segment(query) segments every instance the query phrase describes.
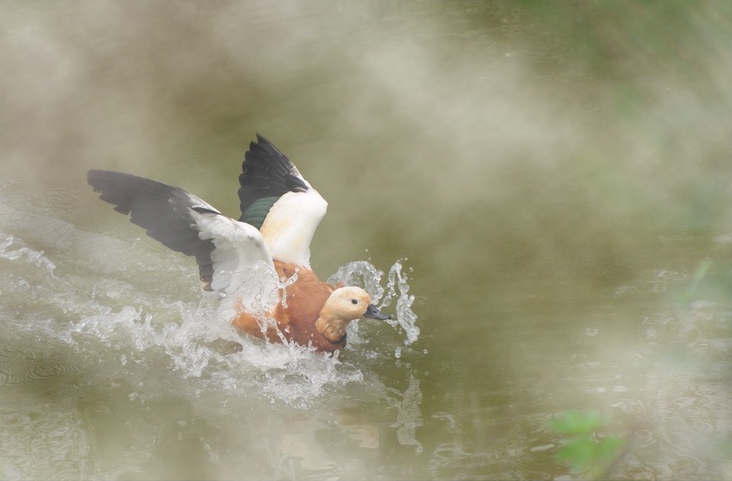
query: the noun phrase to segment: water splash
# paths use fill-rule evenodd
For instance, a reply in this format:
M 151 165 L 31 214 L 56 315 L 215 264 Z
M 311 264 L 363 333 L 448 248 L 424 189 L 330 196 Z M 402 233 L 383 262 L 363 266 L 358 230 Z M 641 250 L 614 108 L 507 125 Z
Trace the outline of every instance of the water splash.
M 215 322 L 214 310 L 203 303 L 195 307 L 178 301 L 162 311 L 149 312 L 150 306 L 133 307 L 125 306 L 118 310 L 102 306 L 93 307 L 98 312 L 64 326 L 46 324 L 46 334 L 80 350 L 91 352 L 105 352 L 100 369 L 122 377 L 140 387 L 137 397 L 143 399 L 160 391 L 144 385 L 170 383 L 168 390 L 182 391 L 191 390 L 197 395 L 203 392 L 219 392 L 261 398 L 299 408 L 306 408 L 330 387 L 364 382 L 364 375 L 357 367 L 341 362 L 338 356 L 329 357 L 305 347 L 294 344 L 273 344 L 243 336 L 228 324 Z M 166 372 L 176 373 L 163 381 L 160 374 Z
M 19 259 L 32 263 L 37 267 L 45 269 L 48 273 L 52 275 L 56 266 L 45 256 L 43 251 L 36 251 L 26 246 L 22 246 L 11 250 L 7 250 L 14 244 L 18 243 L 13 235 L 9 235 L 0 233 L 0 238 L 5 237 L 0 242 L 0 257 L 11 261 Z
M 188 392 L 192 399 L 223 394 L 304 409 L 334 390 L 362 399 L 383 397 L 385 386 L 365 367 L 363 353 L 357 342 L 346 346 L 349 356 L 327 356 L 293 343 L 275 344 L 243 335 L 229 324 L 216 319 L 219 300 L 216 296 L 200 297 L 194 272 L 190 272 L 186 260 L 175 257 L 145 256 L 145 265 L 125 262 L 129 251 L 131 260 L 139 258 L 140 245 L 120 248 L 118 239 L 76 230 L 69 233 L 69 241 L 79 245 L 94 246 L 100 252 L 116 251 L 122 261 L 110 265 L 97 261 L 97 255 L 64 256 L 60 273 L 54 274 L 57 265 L 42 252 L 31 249 L 18 236 L 0 235 L 0 259 L 8 263 L 12 273 L 0 281 L 5 303 L 0 312 L 10 319 L 6 327 L 77 351 L 81 370 L 94 373 L 99 379 L 133 386 L 131 395 L 142 401 L 174 392 Z M 382 307 L 397 301 L 397 320 L 391 323 L 395 328 L 410 318 L 412 296 L 407 295 L 409 287 L 398 262 L 385 275 L 368 262 L 355 262 L 341 267 L 335 277 L 349 284 L 362 285 Z M 405 343 L 417 337 L 411 333 Z
M 398 259 L 389 269 L 386 288 L 381 287 L 381 283 L 384 273 L 367 261 L 355 261 L 342 266 L 328 279 L 329 283 L 334 284 L 341 282 L 346 285 L 353 285 L 361 287 L 369 293 L 380 309 L 391 305 L 396 298 L 396 318 L 384 321 L 393 327 L 400 326 L 406 335 L 404 345 L 410 345 L 419 338 L 420 330 L 416 324 L 417 316 L 411 309 L 415 297 L 409 294 L 410 288 L 407 277 L 402 271 L 402 262 Z
M 410 287 L 407 281 L 407 277 L 402 272 L 402 268 L 401 263 L 397 261 L 391 268 L 388 274 L 387 296 L 384 300 L 384 305 L 388 305 L 396 294 L 395 285 L 399 292 L 399 295 L 396 300 L 396 308 L 397 316 L 396 323 L 403 328 L 407 336 L 404 344 L 409 345 L 418 339 L 421 330 L 416 326 L 417 316 L 411 309 L 414 300 L 414 296 L 408 294 Z
M 380 284 L 382 278 L 384 273 L 367 261 L 354 261 L 340 267 L 333 275 L 328 278 L 327 282 L 334 285 L 340 282 L 348 286 L 357 286 L 362 288 L 367 291 L 376 304 L 384 294 L 385 290 Z

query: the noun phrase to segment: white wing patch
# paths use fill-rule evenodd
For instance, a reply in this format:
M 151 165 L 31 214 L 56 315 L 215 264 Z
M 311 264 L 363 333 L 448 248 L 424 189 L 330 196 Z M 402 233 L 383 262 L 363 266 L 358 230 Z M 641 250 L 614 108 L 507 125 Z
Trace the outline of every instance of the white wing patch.
M 261 233 L 267 248 L 273 258 L 283 262 L 309 267 L 310 244 L 314 234 L 327 209 L 327 203 L 315 189 L 310 188 L 307 192 L 289 192 L 283 195 L 274 204 L 267 215 L 261 229 Z
M 215 247 L 211 254 L 213 273 L 211 288 L 223 297 L 220 312 L 235 309 L 236 302 L 240 302 L 248 310 L 264 312 L 273 308 L 279 300 L 279 285 L 272 258 L 259 231 L 255 227 L 225 216 L 199 198 L 189 194 L 194 207 L 189 213 L 202 240 L 211 240 Z M 228 318 L 233 318 L 236 312 L 227 312 Z M 204 209 L 199 213 L 196 208 Z

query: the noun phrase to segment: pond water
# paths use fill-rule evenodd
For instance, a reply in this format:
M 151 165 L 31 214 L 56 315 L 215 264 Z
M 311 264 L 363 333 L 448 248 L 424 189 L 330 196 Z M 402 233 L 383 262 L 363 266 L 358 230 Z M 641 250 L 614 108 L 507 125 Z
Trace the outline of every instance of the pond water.
M 4 3 L 1 7 L 0 139 L 0 479 L 731 479 L 732 475 L 732 112 L 730 6 L 722 3 L 375 2 L 190 2 Z M 313 242 L 311 259 L 318 276 L 363 284 L 401 324 L 364 320 L 351 325 L 347 349 L 331 358 L 294 346 L 271 345 L 242 337 L 229 326 L 213 322 L 216 304 L 201 294 L 195 262 L 158 244 L 96 197 L 84 180 L 90 167 L 131 172 L 185 188 L 233 217 L 238 215 L 237 178 L 245 149 L 258 131 L 279 146 L 330 204 Z M 585 454 L 595 465 L 571 466 L 580 454 L 570 449 L 583 429 L 563 429 L 557 419 L 600 418 L 584 447 L 619 439 L 619 449 Z

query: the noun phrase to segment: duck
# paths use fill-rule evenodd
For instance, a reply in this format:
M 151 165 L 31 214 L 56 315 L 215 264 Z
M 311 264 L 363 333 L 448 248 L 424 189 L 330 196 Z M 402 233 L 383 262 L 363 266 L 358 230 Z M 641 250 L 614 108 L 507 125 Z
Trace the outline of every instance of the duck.
M 219 299 L 217 315 L 248 335 L 265 339 L 272 343 L 294 343 L 327 353 L 340 352 L 347 344 L 347 326 L 354 320 L 365 318 L 385 320 L 392 318 L 377 308 L 369 294 L 360 287 L 322 282 L 310 266 L 310 242 L 329 205 L 301 174 L 292 162 L 276 146 L 257 133 L 244 157 L 238 191 L 241 215 L 237 220 L 227 216 L 200 198 L 182 189 L 144 177 L 116 171 L 91 169 L 87 174 L 88 183 L 101 200 L 113 205 L 114 210 L 129 217 L 130 222 L 144 229 L 147 235 L 173 250 L 196 259 L 203 290 L 217 295 Z

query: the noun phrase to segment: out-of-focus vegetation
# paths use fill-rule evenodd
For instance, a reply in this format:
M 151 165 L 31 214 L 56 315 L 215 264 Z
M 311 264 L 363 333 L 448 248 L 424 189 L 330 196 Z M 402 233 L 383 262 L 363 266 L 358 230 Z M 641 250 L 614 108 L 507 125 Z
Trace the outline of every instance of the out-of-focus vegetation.
M 567 411 L 559 414 L 550 421 L 550 427 L 557 433 L 564 437 L 562 444 L 556 453 L 557 460 L 570 463 L 572 472 L 579 473 L 586 479 L 606 479 L 613 463 L 617 461 L 621 454 L 624 441 L 620 436 L 603 434 L 602 431 L 606 424 L 599 412 L 595 411 Z
M 187 350 L 174 343 L 159 352 L 127 343 L 108 345 L 127 323 L 84 318 L 90 308 L 147 312 L 156 323 L 177 319 L 175 303 L 198 302 L 194 263 L 161 249 L 104 205 L 84 182 L 89 167 L 124 170 L 184 187 L 231 216 L 237 214 L 237 179 L 244 150 L 257 131 L 274 141 L 331 204 L 313 243 L 313 265 L 323 278 L 348 261 L 368 257 L 380 268 L 406 257 L 421 335 L 415 346 L 394 349 L 386 332 L 362 322 L 367 343 L 343 355 L 344 364 L 391 390 L 404 391 L 408 417 L 396 420 L 369 394 L 328 382 L 307 415 L 313 436 L 293 445 L 337 454 L 324 478 L 542 479 L 570 469 L 576 477 L 677 478 L 729 478 L 729 392 L 732 272 L 732 48 L 732 1 L 590 1 L 565 2 L 281 1 L 111 2 L 0 2 L 0 138 L 1 230 L 54 262 L 54 276 L 7 258 L 2 294 L 18 303 L 1 302 L 2 328 L 10 385 L 21 363 L 49 372 L 36 358 L 60 350 L 93 370 L 21 384 L 19 393 L 3 391 L 3 445 L 17 454 L 0 463 L 0 475 L 43 478 L 57 472 L 68 451 L 46 454 L 30 441 L 79 432 L 81 463 L 69 462 L 69 479 L 107 477 L 129 470 L 147 478 L 174 478 L 184 471 L 206 477 L 306 477 L 314 472 L 281 472 L 282 441 L 304 431 L 283 420 L 282 408 L 268 406 L 259 383 L 237 392 L 236 369 L 219 372 L 224 390 L 165 367 L 169 351 L 186 359 Z M 365 453 L 333 424 L 334 405 L 359 411 L 358 426 L 378 426 L 381 449 Z M 45 405 L 26 407 L 45 397 L 62 400 L 83 422 L 36 424 L 13 422 L 54 413 Z M 86 343 L 70 346 L 53 337 L 56 311 Z M 211 434 L 203 426 L 215 427 L 219 444 L 208 451 L 196 443 Z M 644 427 L 637 444 L 622 427 L 624 421 Z M 270 383 L 280 378 L 245 361 L 243 372 L 261 372 Z M 92 383 L 93 393 L 74 392 L 77 377 Z M 106 282 L 122 276 L 125 288 L 115 292 Z M 412 426 L 408 441 L 397 433 L 399 423 Z M 547 440 L 546 418 L 558 414 Z M 196 441 L 182 449 L 177 433 Z

